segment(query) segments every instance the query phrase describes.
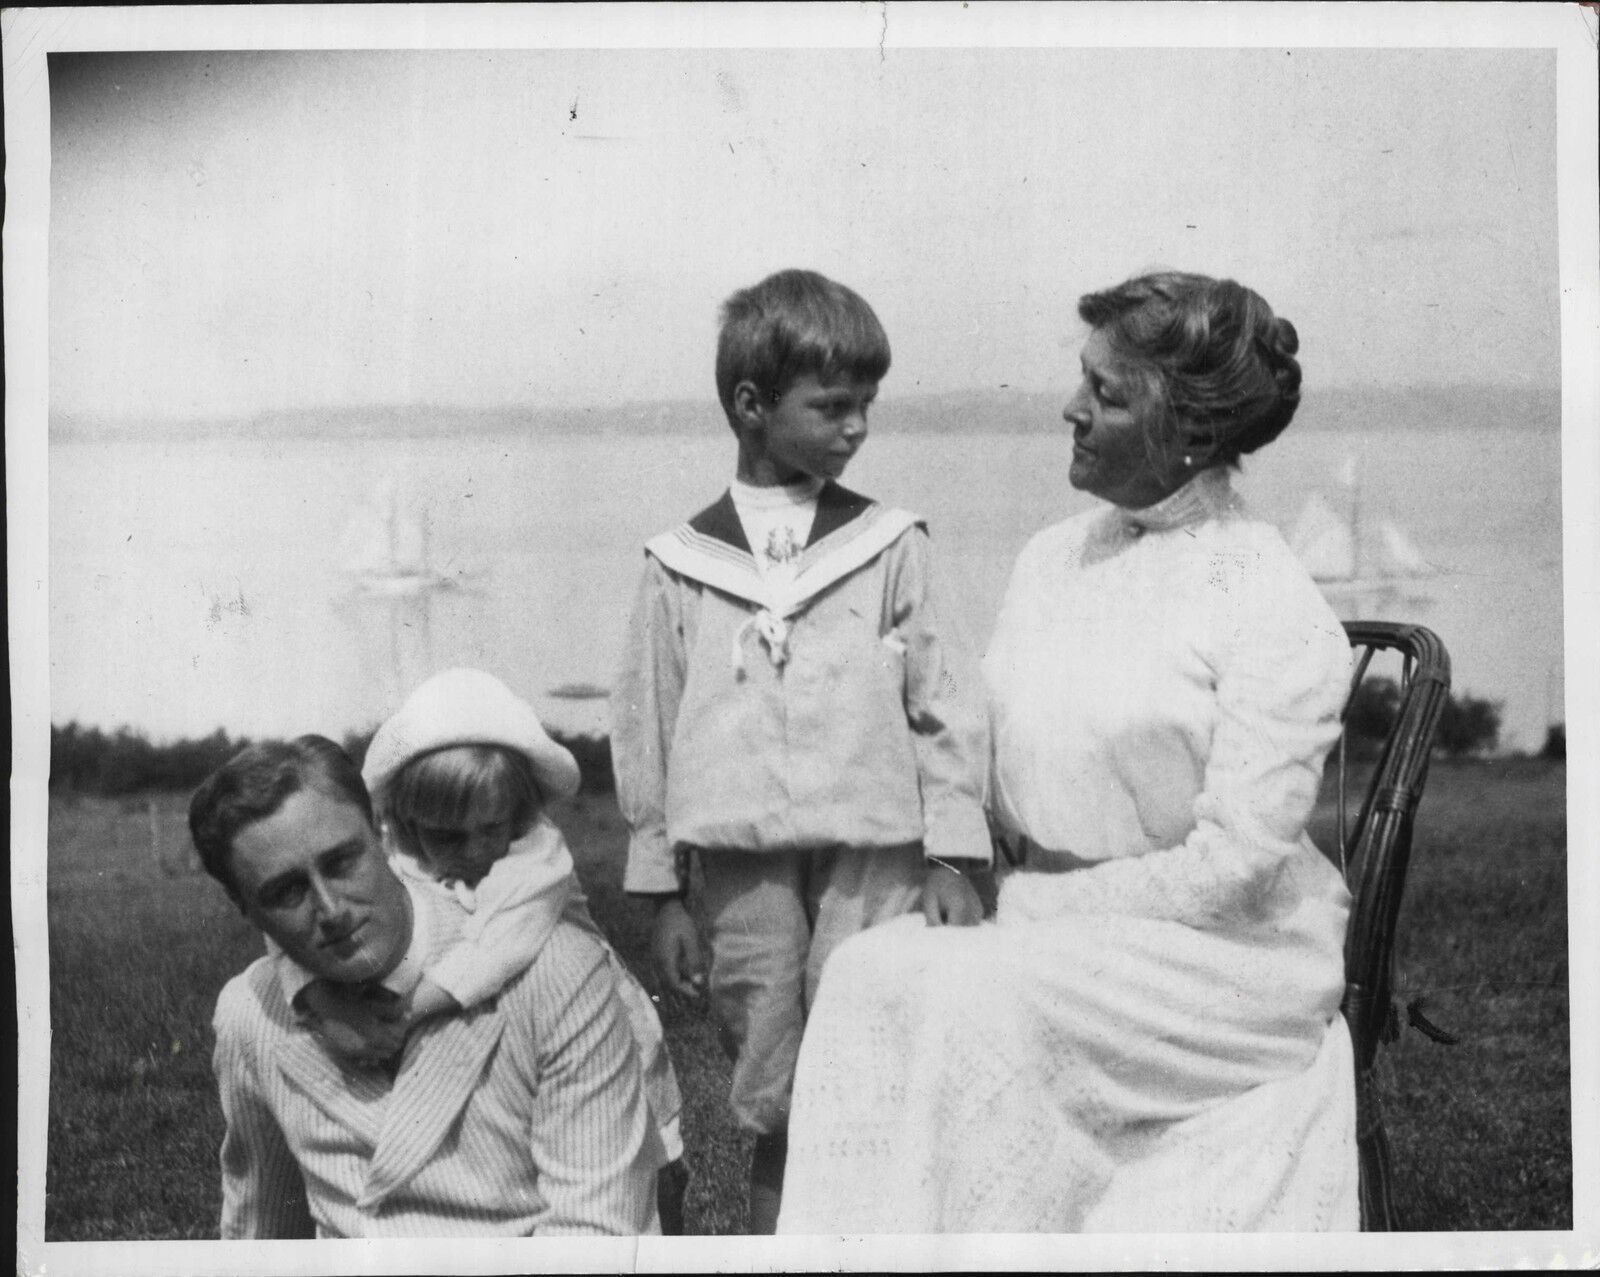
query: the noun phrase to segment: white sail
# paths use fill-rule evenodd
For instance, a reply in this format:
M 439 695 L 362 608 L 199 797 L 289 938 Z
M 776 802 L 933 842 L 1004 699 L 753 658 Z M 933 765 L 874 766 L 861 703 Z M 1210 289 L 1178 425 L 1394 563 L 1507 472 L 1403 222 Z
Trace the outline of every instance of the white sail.
M 1372 619 L 1396 612 L 1410 614 L 1427 608 L 1432 601 L 1414 588 L 1422 579 L 1441 573 L 1392 519 L 1380 518 L 1369 527 L 1363 522 L 1359 477 L 1355 457 L 1346 458 L 1337 475 L 1337 485 L 1348 494 L 1347 514 L 1341 515 L 1321 493 L 1313 494 L 1306 502 L 1290 536 L 1290 544 L 1337 613 L 1346 619 L 1361 617 Z
M 407 508 L 400 500 L 393 481 L 385 478 L 376 484 L 370 496 L 353 511 L 342 536 L 339 551 L 340 570 L 352 579 L 355 594 L 383 598 L 412 598 L 432 592 L 459 588 L 457 577 L 438 571 L 431 563 L 428 524 L 425 511 Z
M 354 508 L 341 535 L 338 553 L 341 570 L 347 573 L 378 573 L 393 569 L 393 547 L 391 543 L 391 529 L 395 501 L 392 483 L 381 483 L 375 489 L 371 497 Z
M 1314 578 L 1320 582 L 1351 579 L 1354 575 L 1356 546 L 1353 531 L 1348 522 L 1340 517 L 1320 494 L 1314 494 L 1307 502 L 1298 519 L 1290 538 L 1290 546 Z
M 391 566 L 396 572 L 411 573 L 425 573 L 430 570 L 428 537 L 429 531 L 425 510 L 403 511 L 396 507 L 390 515 L 389 545 Z
M 402 499 L 393 480 L 383 479 L 353 508 L 336 550 L 337 570 L 350 584 L 334 601 L 360 648 L 361 664 L 375 682 L 375 709 L 383 715 L 392 712 L 406 691 L 435 669 L 432 630 L 433 609 L 437 595 L 458 593 L 467 587 L 467 574 L 459 569 L 443 570 L 433 563 L 426 512 Z
M 1418 548 L 1394 522 L 1384 519 L 1379 522 L 1378 531 L 1382 553 L 1379 558 L 1382 575 L 1396 577 L 1430 576 L 1439 574 L 1440 569 L 1425 558 Z
M 383 480 L 376 484 L 370 496 L 353 510 L 341 538 L 339 554 L 342 570 L 348 573 L 379 575 L 408 575 L 426 573 L 429 569 L 428 529 L 425 512 L 405 508 L 400 501 L 393 480 Z

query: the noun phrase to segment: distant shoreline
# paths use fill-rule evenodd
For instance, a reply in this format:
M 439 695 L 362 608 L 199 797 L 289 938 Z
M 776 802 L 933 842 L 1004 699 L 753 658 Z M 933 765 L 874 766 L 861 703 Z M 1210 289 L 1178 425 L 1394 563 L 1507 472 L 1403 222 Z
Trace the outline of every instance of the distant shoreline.
M 697 434 L 722 424 L 716 403 L 694 400 L 592 407 L 467 409 L 426 405 L 282 410 L 241 418 L 130 422 L 70 414 L 53 414 L 49 428 L 50 443 L 69 443 L 148 439 L 322 438 L 344 440 L 514 436 L 559 433 L 643 438 Z M 1435 430 L 1458 428 L 1559 429 L 1562 422 L 1560 386 L 1442 385 L 1401 388 L 1338 388 L 1308 392 L 1296 422 L 1301 429 L 1323 430 L 1344 428 Z M 1061 394 L 994 389 L 928 395 L 886 396 L 875 410 L 875 424 L 892 431 L 909 430 L 941 434 L 1044 434 L 1058 430 Z

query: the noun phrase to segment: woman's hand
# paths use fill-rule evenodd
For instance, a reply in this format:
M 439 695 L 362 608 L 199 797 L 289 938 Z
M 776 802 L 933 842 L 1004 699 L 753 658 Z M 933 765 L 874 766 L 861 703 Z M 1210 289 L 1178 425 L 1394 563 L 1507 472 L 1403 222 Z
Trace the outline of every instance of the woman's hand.
M 705 990 L 705 973 L 697 929 L 683 902 L 676 898 L 668 898 L 658 905 L 653 926 L 652 949 L 658 976 L 666 987 L 686 998 L 694 998 Z
M 972 926 L 982 921 L 983 907 L 977 891 L 967 879 L 950 867 L 942 864 L 929 865 L 921 891 L 920 904 L 924 916 L 929 926 L 953 925 L 958 926 Z

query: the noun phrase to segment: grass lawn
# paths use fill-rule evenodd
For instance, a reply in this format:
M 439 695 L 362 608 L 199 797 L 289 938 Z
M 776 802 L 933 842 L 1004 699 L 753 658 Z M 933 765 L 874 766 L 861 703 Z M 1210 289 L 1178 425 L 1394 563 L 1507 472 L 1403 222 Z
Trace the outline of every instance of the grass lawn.
M 1386 1120 L 1393 1146 L 1397 1206 L 1408 1229 L 1535 1229 L 1572 1227 L 1571 1107 L 1566 884 L 1565 766 L 1532 759 L 1432 765 L 1423 798 L 1398 934 L 1395 999 L 1402 1010 L 1418 999 L 1428 1020 L 1460 1038 L 1455 1046 L 1441 1046 L 1409 1027 L 1378 1055 Z M 1314 827 L 1321 846 L 1335 842 Z
M 1567 1228 L 1572 1218 L 1565 880 L 1565 767 L 1531 760 L 1435 765 L 1424 797 L 1400 941 L 1398 996 L 1403 1005 L 1421 997 L 1426 1017 L 1461 1040 L 1446 1048 L 1409 1029 L 1381 1056 L 1399 1206 L 1408 1227 L 1422 1230 Z M 50 807 L 49 890 L 52 1031 L 45 1235 L 51 1240 L 169 1239 L 214 1237 L 219 1205 L 217 1154 L 223 1128 L 209 1067 L 211 1007 L 222 984 L 261 952 L 259 938 L 189 859 L 182 795 L 155 795 L 155 820 L 146 799 L 116 801 L 54 795 Z M 669 997 L 661 1002 L 665 1027 L 685 1095 L 684 1129 L 692 1178 L 686 1213 L 690 1233 L 729 1233 L 743 1228 L 747 1143 L 729 1124 L 723 1107 L 729 1068 L 703 1010 Z M 585 794 L 553 811 L 569 838 L 596 917 L 648 988 L 647 912 L 619 892 L 624 829 L 611 796 Z

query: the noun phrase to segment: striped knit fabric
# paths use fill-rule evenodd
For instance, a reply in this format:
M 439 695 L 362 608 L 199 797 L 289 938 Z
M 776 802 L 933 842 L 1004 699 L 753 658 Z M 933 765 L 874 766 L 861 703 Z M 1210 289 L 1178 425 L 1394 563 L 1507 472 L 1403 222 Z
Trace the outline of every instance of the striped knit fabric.
M 217 1005 L 215 1066 L 227 1127 L 222 1153 L 222 1238 L 637 1234 L 657 1231 L 654 1186 L 662 1151 L 642 1093 L 640 1064 L 604 951 L 592 938 L 563 923 L 532 966 L 497 999 L 458 1016 L 427 1023 L 411 1037 L 393 1079 L 384 1071 L 343 1070 L 295 1021 L 266 960 L 259 960 L 225 987 Z

